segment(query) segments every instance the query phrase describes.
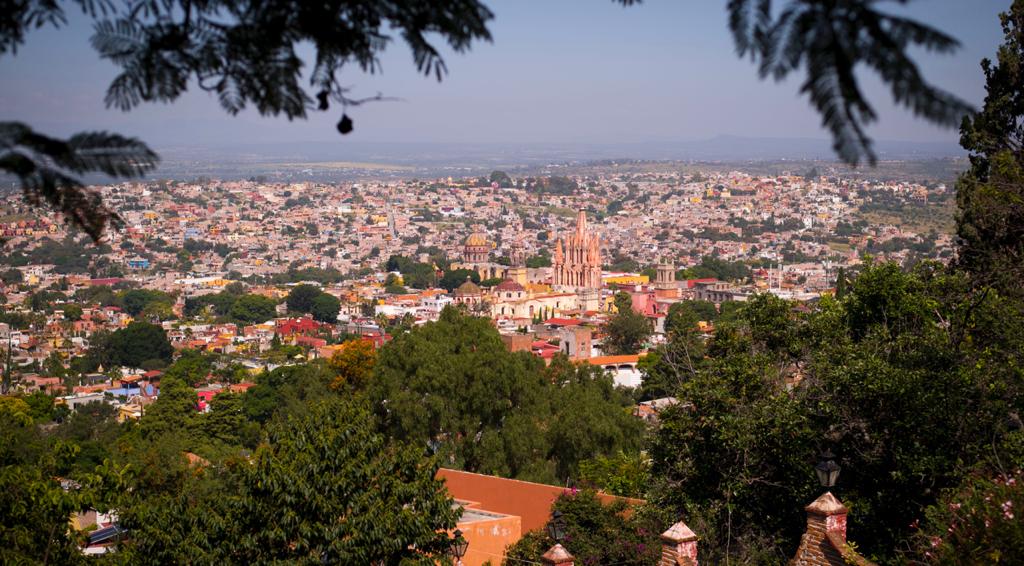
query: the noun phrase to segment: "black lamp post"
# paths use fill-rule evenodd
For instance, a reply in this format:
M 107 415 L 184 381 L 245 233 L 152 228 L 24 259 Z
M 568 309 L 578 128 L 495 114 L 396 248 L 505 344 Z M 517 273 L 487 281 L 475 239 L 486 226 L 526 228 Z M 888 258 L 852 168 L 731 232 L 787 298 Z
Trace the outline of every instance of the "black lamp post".
M 559 543 L 564 539 L 565 533 L 565 522 L 561 512 L 556 510 L 552 513 L 552 517 L 547 526 L 547 531 L 550 537 Z
M 469 542 L 463 537 L 461 530 L 456 529 L 453 534 L 453 538 L 451 541 L 451 546 L 450 550 L 452 554 L 456 559 L 456 564 L 461 564 L 461 558 L 466 554 Z
M 834 460 L 835 456 L 830 450 L 826 450 L 821 456 L 821 460 L 815 467 L 815 471 L 818 477 L 819 482 L 823 488 L 831 488 L 835 486 L 838 477 L 841 469 L 839 465 Z

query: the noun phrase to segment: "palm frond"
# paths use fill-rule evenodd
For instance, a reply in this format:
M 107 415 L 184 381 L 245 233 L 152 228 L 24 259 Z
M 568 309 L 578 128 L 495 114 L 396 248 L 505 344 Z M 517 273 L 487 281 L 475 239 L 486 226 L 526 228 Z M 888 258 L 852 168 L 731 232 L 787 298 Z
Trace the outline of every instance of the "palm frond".
M 101 173 L 115 177 L 127 178 L 138 177 L 154 169 L 159 157 L 139 140 L 105 132 L 85 132 L 74 135 L 67 141 L 51 138 L 35 132 L 26 125 L 15 122 L 2 122 L 0 126 L 0 170 L 15 175 L 19 178 L 26 201 L 34 206 L 48 206 L 60 212 L 66 220 L 82 229 L 95 241 L 99 240 L 107 226 L 120 226 L 122 222 L 118 215 L 107 207 L 97 193 L 88 189 L 76 175 L 91 173 Z
M 925 82 L 917 67 L 901 49 L 899 43 L 903 38 L 894 38 L 883 29 L 881 20 L 868 19 L 864 28 L 871 42 L 865 51 L 864 62 L 877 71 L 882 78 L 890 87 L 894 101 L 910 109 L 913 113 L 939 125 L 954 127 L 960 124 L 962 118 L 972 110 L 969 104 L 951 94 L 931 86 Z
M 143 49 L 147 41 L 147 34 L 141 25 L 131 20 L 119 19 L 115 21 L 103 20 L 95 23 L 94 32 L 90 39 L 91 44 L 95 50 L 99 52 L 102 57 L 108 58 L 118 64 L 125 64 L 131 60 L 139 50 Z
M 750 54 L 752 58 L 756 56 L 756 52 L 762 49 L 765 35 L 768 31 L 770 20 L 771 0 L 728 0 L 727 11 L 729 15 L 729 27 L 733 37 L 736 50 L 741 57 Z
M 789 0 L 774 19 L 770 0 L 732 0 L 727 4 L 736 48 L 741 55 L 748 54 L 758 63 L 759 75 L 781 80 L 802 67 L 807 75 L 801 87 L 832 136 L 834 149 L 843 161 L 855 166 L 863 160 L 874 164 L 876 160 L 864 127 L 877 117 L 859 88 L 853 69 L 862 63 L 873 69 L 890 89 L 895 102 L 910 109 L 914 114 L 941 126 L 954 127 L 971 108 L 968 104 L 951 94 L 927 84 L 906 51 L 913 46 L 940 53 L 952 53 L 959 45 L 955 39 L 932 27 L 904 18 L 888 15 L 874 9 L 876 0 L 849 0 L 830 2 L 811 0 Z

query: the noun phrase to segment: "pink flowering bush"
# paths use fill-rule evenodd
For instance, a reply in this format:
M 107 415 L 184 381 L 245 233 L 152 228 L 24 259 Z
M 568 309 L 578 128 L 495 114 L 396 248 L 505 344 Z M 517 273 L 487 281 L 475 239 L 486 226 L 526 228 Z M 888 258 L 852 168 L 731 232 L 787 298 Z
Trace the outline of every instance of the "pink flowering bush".
M 1024 475 L 1020 469 L 1010 473 L 991 477 L 972 476 L 958 488 L 947 493 L 939 502 L 928 509 L 926 527 L 918 536 L 918 558 L 927 563 L 945 565 L 1001 564 L 1011 565 L 1024 564 L 1024 495 Z

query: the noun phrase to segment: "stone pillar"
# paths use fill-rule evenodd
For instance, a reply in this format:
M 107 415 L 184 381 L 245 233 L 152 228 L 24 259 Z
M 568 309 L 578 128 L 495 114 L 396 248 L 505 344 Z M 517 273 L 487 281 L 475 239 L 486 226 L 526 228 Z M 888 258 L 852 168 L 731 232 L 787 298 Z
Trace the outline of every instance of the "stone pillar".
M 541 558 L 542 563 L 549 566 L 574 566 L 574 557 L 559 543 L 557 543 L 547 551 Z
M 697 553 L 697 536 L 684 522 L 680 521 L 661 534 L 662 550 L 659 566 L 698 566 Z
M 844 553 L 850 553 L 846 546 L 847 509 L 831 492 L 827 492 L 805 508 L 807 515 L 807 526 L 796 553 L 789 564 L 793 566 L 838 566 L 850 563 L 871 564 L 858 556 L 862 562 L 852 562 L 853 556 L 844 557 Z

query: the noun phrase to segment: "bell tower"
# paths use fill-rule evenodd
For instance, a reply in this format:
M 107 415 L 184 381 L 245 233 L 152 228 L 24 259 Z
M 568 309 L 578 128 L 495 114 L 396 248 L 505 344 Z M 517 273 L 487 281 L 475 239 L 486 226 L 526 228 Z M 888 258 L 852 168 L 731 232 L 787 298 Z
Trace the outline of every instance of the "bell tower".
M 676 298 L 680 295 L 678 285 L 675 280 L 675 268 L 672 262 L 666 258 L 662 258 L 656 269 L 655 295 L 660 298 Z

